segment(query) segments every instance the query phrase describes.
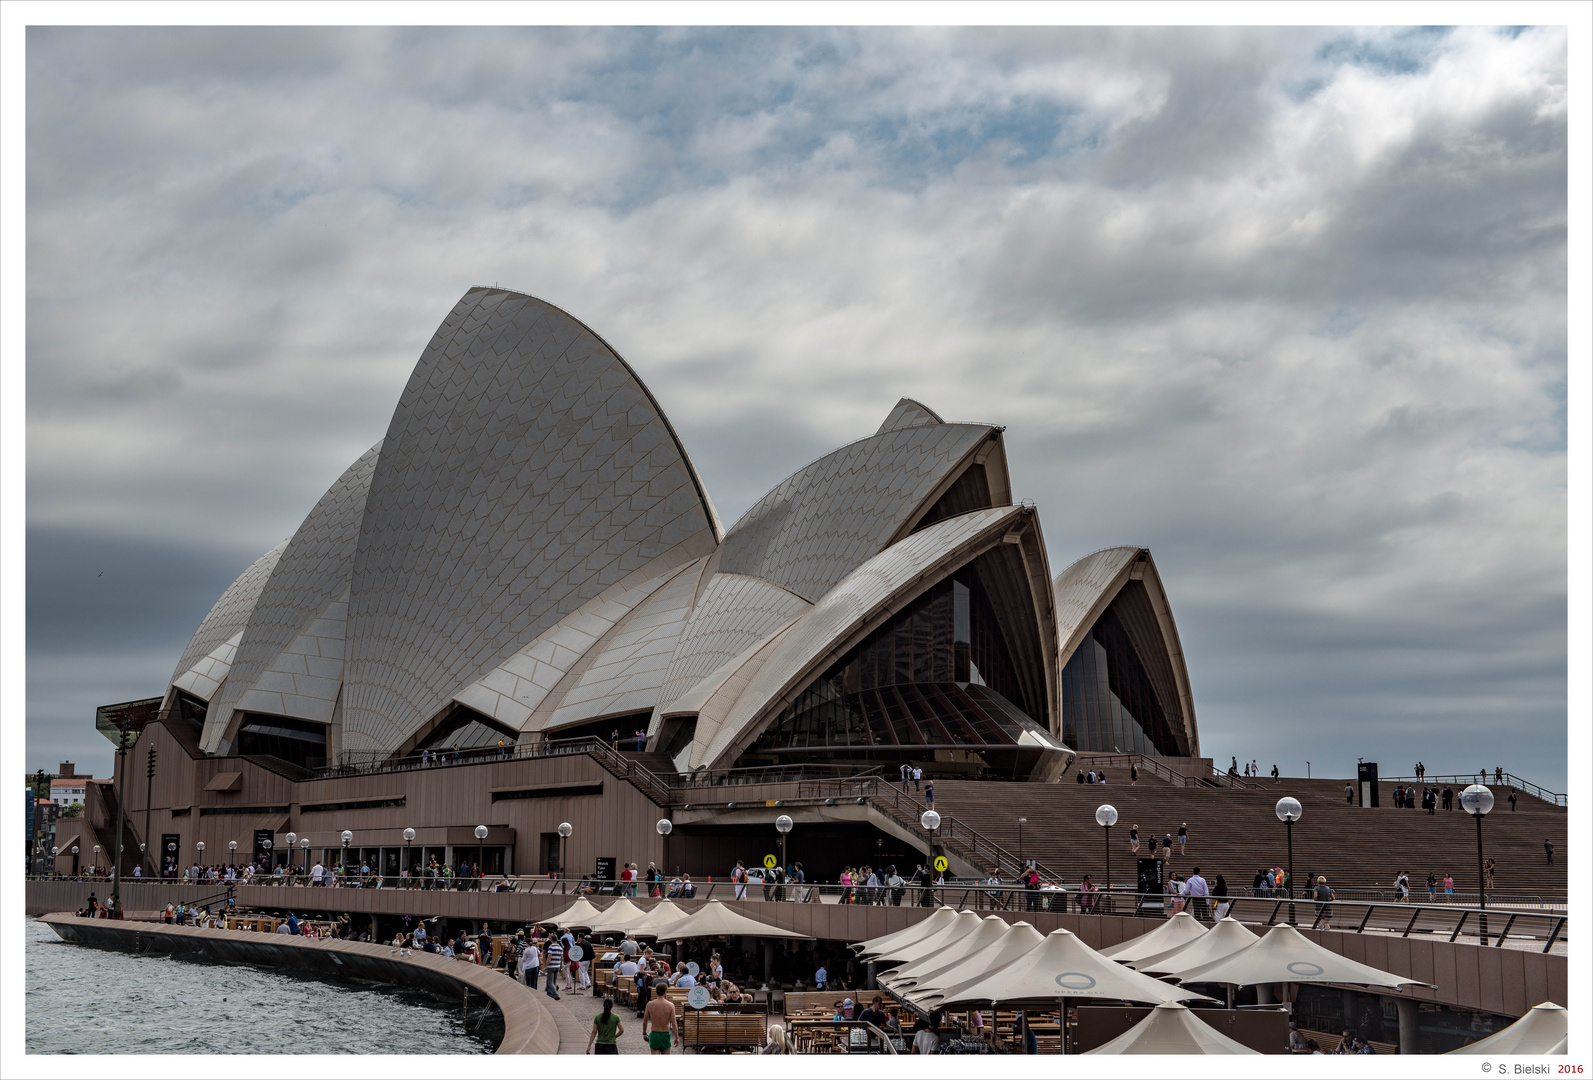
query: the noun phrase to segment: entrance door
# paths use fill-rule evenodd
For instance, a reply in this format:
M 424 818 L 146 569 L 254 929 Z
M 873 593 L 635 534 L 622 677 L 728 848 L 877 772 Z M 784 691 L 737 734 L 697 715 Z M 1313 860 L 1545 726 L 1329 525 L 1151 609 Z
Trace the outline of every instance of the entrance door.
M 558 870 L 559 862 L 559 849 L 560 837 L 557 832 L 541 833 L 540 853 L 541 851 L 540 874 L 547 875 L 554 873 Z

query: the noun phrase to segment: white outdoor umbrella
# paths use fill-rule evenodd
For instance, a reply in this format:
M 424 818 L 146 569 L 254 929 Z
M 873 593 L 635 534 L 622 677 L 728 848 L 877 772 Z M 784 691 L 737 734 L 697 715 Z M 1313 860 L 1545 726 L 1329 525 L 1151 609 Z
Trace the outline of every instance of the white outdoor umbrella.
M 621 897 L 606 908 L 602 909 L 600 916 L 586 926 L 593 933 L 605 933 L 624 932 L 646 915 L 646 911 L 633 903 L 627 898 Z
M 1568 1037 L 1568 1012 L 1563 1008 L 1548 1001 L 1533 1007 L 1529 1012 L 1514 1023 L 1490 1036 L 1450 1052 L 1459 1055 L 1538 1055 L 1567 1054 L 1566 1044 Z
M 1102 955 L 1137 968 L 1136 960 L 1165 953 L 1189 943 L 1207 933 L 1207 929 L 1202 923 L 1187 912 L 1181 911 L 1173 915 L 1151 931 L 1113 946 L 1100 950 Z
M 1183 970 L 1197 968 L 1232 955 L 1259 940 L 1258 936 L 1231 916 L 1220 921 L 1203 935 L 1169 951 L 1134 961 L 1128 965 L 1140 972 L 1177 975 Z
M 949 965 L 955 966 L 966 957 L 977 956 L 980 951 L 992 945 L 1007 934 L 1010 925 L 993 914 L 984 918 L 973 932 L 953 942 L 943 949 L 896 968 L 880 976 L 878 981 L 894 991 L 906 986 L 915 985 L 920 976 L 943 969 Z
M 960 990 L 962 986 L 980 980 L 1031 953 L 1043 943 L 1044 937 L 1028 922 L 1019 922 L 1009 927 L 1003 936 L 980 952 L 967 958 L 962 962 L 929 972 L 918 978 L 914 985 L 900 994 L 914 1004 L 929 1009 L 936 1008 L 943 997 Z
M 652 932 L 660 939 L 676 940 L 692 938 L 738 936 L 814 940 L 813 936 L 800 933 L 747 917 L 729 908 L 717 900 L 710 900 L 698 910 L 672 923 L 656 927 Z
M 943 929 L 957 917 L 958 912 L 946 907 L 938 907 L 927 918 L 913 924 L 902 930 L 863 941 L 852 946 L 861 958 L 869 959 L 874 952 L 919 940 Z
M 986 977 L 971 981 L 942 996 L 941 1008 L 961 1003 L 985 1003 L 1054 1002 L 1060 999 L 1087 998 L 1151 1003 L 1194 999 L 1211 1000 L 1203 995 L 1140 974 L 1100 955 L 1069 930 L 1059 928 L 1045 937 L 1037 948 Z
M 638 936 L 656 936 L 657 929 L 682 920 L 689 912 L 668 899 L 663 899 L 644 915 L 632 922 L 624 929 Z
M 1084 1054 L 1100 1055 L 1259 1055 L 1259 1051 L 1249 1048 L 1208 1025 L 1181 1003 L 1170 1002 L 1158 1005 L 1143 1019 L 1122 1035 Z
M 1394 988 L 1409 984 L 1422 985 L 1419 981 L 1377 969 L 1346 958 L 1311 941 L 1292 927 L 1285 924 L 1277 926 L 1253 943 L 1224 958 L 1177 972 L 1183 983 L 1221 983 L 1239 986 L 1274 983 L 1343 983 Z
M 592 926 L 593 920 L 602 918 L 603 912 L 589 901 L 586 897 L 580 897 L 569 907 L 555 915 L 534 920 L 542 924 L 552 924 L 562 929 L 571 927 L 586 928 Z
M 982 921 L 978 915 L 970 911 L 964 911 L 959 913 L 939 931 L 924 938 L 890 948 L 876 951 L 866 957 L 873 960 L 909 962 L 933 955 L 976 930 Z

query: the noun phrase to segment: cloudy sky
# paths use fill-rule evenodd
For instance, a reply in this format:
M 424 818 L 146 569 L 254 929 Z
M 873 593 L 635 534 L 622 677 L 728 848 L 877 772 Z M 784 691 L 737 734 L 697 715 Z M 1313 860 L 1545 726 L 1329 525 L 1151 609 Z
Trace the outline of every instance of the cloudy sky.
M 948 417 L 1006 424 L 1015 495 L 1038 502 L 1054 572 L 1103 545 L 1147 544 L 1162 568 L 1188 656 L 1204 753 L 1341 776 L 1363 755 L 1399 772 L 1421 757 L 1433 773 L 1503 766 L 1564 791 L 1567 684 L 1567 36 L 1564 30 L 620 30 L 30 29 L 26 41 L 27 768 L 71 758 L 104 775 L 111 748 L 91 727 L 94 705 L 160 694 L 189 634 L 237 572 L 292 531 L 327 485 L 382 434 L 408 374 L 436 326 L 469 286 L 499 284 L 551 300 L 594 327 L 634 366 L 672 418 L 728 523 L 793 469 L 875 428 L 899 395 L 915 396 Z

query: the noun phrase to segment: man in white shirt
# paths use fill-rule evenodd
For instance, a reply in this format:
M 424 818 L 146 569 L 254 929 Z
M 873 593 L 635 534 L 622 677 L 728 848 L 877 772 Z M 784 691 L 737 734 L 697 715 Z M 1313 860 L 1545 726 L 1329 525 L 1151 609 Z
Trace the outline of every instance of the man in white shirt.
M 922 768 L 914 766 L 912 770 L 912 777 L 915 791 L 920 790 L 919 784 L 922 777 Z
M 633 956 L 629 956 L 615 967 L 617 977 L 636 977 L 639 972 L 639 966 Z
M 1187 899 L 1189 912 L 1197 919 L 1204 919 L 1206 915 L 1206 898 L 1210 895 L 1208 884 L 1201 875 L 1199 867 L 1194 867 L 1190 877 L 1184 884 L 1183 892 Z
M 322 886 L 325 871 L 323 866 L 318 860 L 313 867 L 311 872 L 312 886 Z

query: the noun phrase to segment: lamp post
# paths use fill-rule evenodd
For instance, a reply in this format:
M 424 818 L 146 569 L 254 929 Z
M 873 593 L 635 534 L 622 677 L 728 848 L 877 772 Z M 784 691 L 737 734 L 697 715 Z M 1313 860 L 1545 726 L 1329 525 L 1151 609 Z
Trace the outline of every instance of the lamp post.
M 117 795 L 118 808 L 114 849 L 114 861 L 112 870 L 113 882 L 112 889 L 114 895 L 119 896 L 124 837 L 126 826 L 126 756 L 128 748 L 128 724 L 125 714 L 118 721 L 119 737 L 114 773 L 114 778 L 118 784 Z
M 483 845 L 489 830 L 485 825 L 477 825 L 474 830 L 474 834 L 478 841 L 478 858 L 476 862 L 476 881 L 472 888 L 479 890 L 481 877 L 483 869 L 482 865 L 483 859 Z
M 286 852 L 287 870 L 290 875 L 294 872 L 294 866 L 292 861 L 294 847 L 298 835 L 294 832 L 288 832 L 285 837 L 287 848 Z
M 43 873 L 44 854 L 42 842 L 42 836 L 44 824 L 43 817 L 39 806 L 40 800 L 44 797 L 43 793 L 47 790 L 44 770 L 40 769 L 36 773 L 34 784 L 31 842 L 38 853 L 38 873 Z
M 787 860 L 786 849 L 786 840 L 794 825 L 793 819 L 788 815 L 781 814 L 777 817 L 774 824 L 777 831 L 780 835 L 779 841 L 780 845 L 780 865 L 788 881 L 790 876 Z M 784 896 L 783 889 L 781 895 L 782 900 Z
M 1289 921 L 1292 926 L 1296 924 L 1296 914 L 1293 902 L 1295 885 L 1292 861 L 1292 825 L 1302 817 L 1302 807 L 1298 800 L 1291 797 L 1285 797 L 1276 802 L 1275 811 L 1278 818 L 1285 822 L 1288 835 L 1288 896 L 1290 903 Z
M 176 855 L 178 848 L 176 841 L 172 841 L 167 843 L 166 847 L 172 862 L 175 878 L 176 862 Z
M 353 833 L 349 830 L 343 830 L 340 836 L 342 851 L 339 869 L 340 876 L 346 880 L 347 874 L 347 852 L 353 838 Z
M 152 787 L 153 777 L 156 771 L 157 755 L 156 747 L 151 745 L 147 753 L 146 780 L 146 795 L 144 833 L 146 840 L 150 834 L 150 819 L 152 804 Z M 160 866 L 152 866 L 151 869 L 159 876 Z
M 1495 799 L 1490 789 L 1481 784 L 1467 786 L 1459 796 L 1463 809 L 1473 817 L 1476 824 L 1478 869 L 1479 905 L 1482 910 L 1480 917 L 1480 943 L 1485 946 L 1489 943 L 1486 916 L 1486 898 L 1482 832 L 1482 819 L 1493 809 Z
M 60 850 L 58 846 L 52 846 L 50 850 L 51 862 L 50 869 L 52 873 L 56 873 L 56 868 L 55 864 Z
M 1096 809 L 1095 816 L 1096 822 L 1103 827 L 1105 838 L 1106 873 L 1104 887 L 1107 899 L 1110 900 L 1110 828 L 1118 821 L 1118 813 L 1113 805 L 1103 804 Z
M 934 834 L 941 823 L 941 816 L 935 810 L 926 810 L 921 814 L 920 823 L 925 830 L 928 837 L 929 856 L 928 877 L 929 885 L 933 885 L 935 869 L 935 851 Z M 932 888 L 928 888 L 921 898 L 921 906 L 932 906 L 934 902 L 934 894 Z
M 100 866 L 101 846 L 96 843 L 93 847 L 93 853 L 94 859 L 93 866 L 97 869 L 101 868 Z
M 204 853 L 206 845 L 204 841 L 200 841 L 196 842 L 197 860 L 202 866 L 204 857 Z
M 656 821 L 655 830 L 661 838 L 662 853 L 661 858 L 665 865 L 666 873 L 669 867 L 668 852 L 668 839 L 673 830 L 673 825 L 671 819 L 663 818 Z
M 272 840 L 268 837 L 261 840 L 261 848 L 265 851 L 267 859 L 267 866 L 271 861 L 271 851 L 274 845 Z
M 1018 842 L 1020 866 L 1019 868 L 1020 876 L 1026 868 L 1026 862 L 1024 858 L 1023 833 L 1023 826 L 1026 824 L 1027 818 L 1021 816 L 1017 818 L 1018 830 Z
M 299 843 L 304 861 L 306 875 L 308 876 L 310 868 L 309 858 L 310 842 L 309 837 L 301 837 Z
M 73 878 L 76 879 L 79 875 L 79 867 L 78 863 L 79 845 L 73 845 L 71 851 L 73 858 Z
M 573 826 L 567 822 L 563 822 L 556 829 L 560 837 L 559 856 L 559 864 L 557 873 L 561 883 L 561 893 L 565 891 L 566 842 L 573 832 Z
M 412 862 L 411 845 L 417 834 L 413 828 L 405 828 L 402 834 L 406 844 L 404 868 L 410 875 L 409 882 L 413 885 L 414 868 Z M 306 846 L 309 841 L 305 840 Z

